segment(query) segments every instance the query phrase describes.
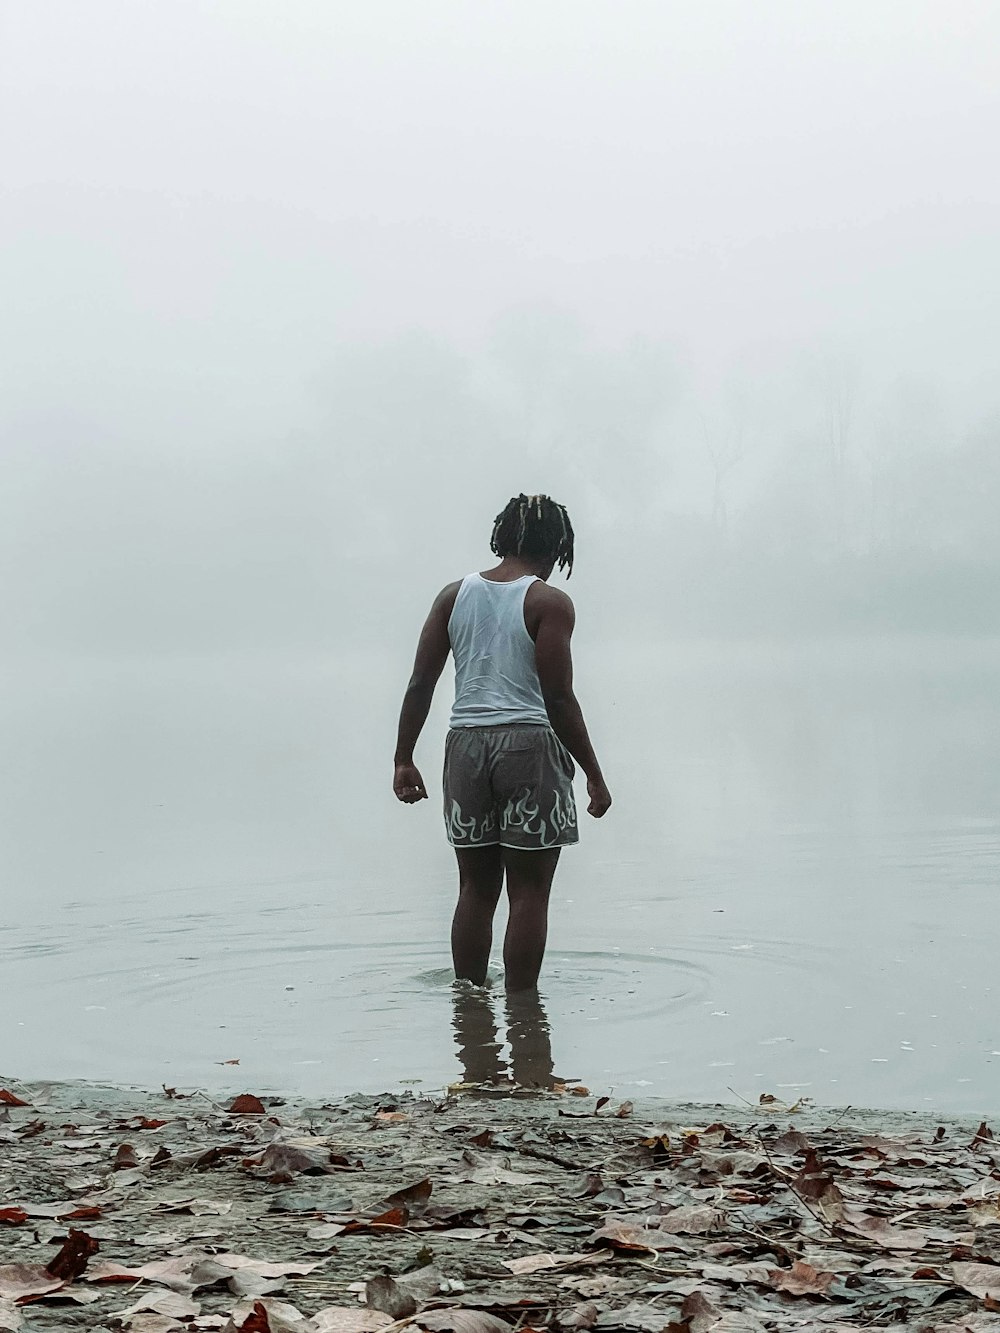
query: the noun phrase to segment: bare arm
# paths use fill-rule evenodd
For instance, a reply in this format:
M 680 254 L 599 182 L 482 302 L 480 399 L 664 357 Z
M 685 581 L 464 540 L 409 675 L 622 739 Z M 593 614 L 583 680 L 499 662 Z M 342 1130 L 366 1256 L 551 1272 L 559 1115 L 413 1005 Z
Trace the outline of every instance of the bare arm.
M 596 817 L 601 817 L 611 805 L 611 799 L 587 730 L 582 711 L 573 689 L 573 669 L 570 642 L 575 623 L 575 613 L 571 600 L 563 593 L 553 590 L 541 612 L 535 640 L 536 667 L 549 721 L 556 735 L 580 766 L 586 776 L 590 799 L 589 812 Z
M 450 642 L 447 629 L 459 584 L 448 585 L 436 598 L 420 634 L 413 669 L 405 691 L 399 721 L 395 755 L 393 788 L 397 798 L 406 803 L 412 803 L 428 796 L 422 778 L 413 763 L 413 751 L 429 712 L 435 688 L 450 651 Z

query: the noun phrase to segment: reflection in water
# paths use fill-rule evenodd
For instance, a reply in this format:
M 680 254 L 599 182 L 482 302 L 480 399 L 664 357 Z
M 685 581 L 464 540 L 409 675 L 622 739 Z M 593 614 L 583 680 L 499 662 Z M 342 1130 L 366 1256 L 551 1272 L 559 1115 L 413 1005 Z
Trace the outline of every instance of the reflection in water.
M 510 1064 L 500 1058 L 502 1049 L 491 992 L 462 981 L 453 985 L 454 1010 L 453 1025 L 465 1083 L 481 1083 L 510 1081 L 527 1088 L 551 1088 L 554 1082 L 549 1021 L 537 992 L 524 992 L 506 996 L 507 1041 L 510 1047 Z

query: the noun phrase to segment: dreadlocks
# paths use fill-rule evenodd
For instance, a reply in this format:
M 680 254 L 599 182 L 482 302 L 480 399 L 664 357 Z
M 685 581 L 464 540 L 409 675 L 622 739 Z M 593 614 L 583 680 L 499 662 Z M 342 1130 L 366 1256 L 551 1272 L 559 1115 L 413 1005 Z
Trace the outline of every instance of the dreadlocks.
M 574 556 L 574 533 L 566 508 L 545 495 L 527 495 L 523 493 L 511 499 L 495 521 L 490 544 L 492 552 L 500 557 L 511 555 L 550 558 L 556 561 L 560 570 L 567 568 L 567 579 L 571 574 Z

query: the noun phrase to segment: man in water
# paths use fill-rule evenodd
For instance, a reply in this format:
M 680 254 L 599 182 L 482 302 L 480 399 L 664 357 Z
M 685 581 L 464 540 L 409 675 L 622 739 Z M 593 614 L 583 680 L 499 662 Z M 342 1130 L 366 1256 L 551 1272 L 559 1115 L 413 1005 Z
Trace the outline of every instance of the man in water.
M 459 896 L 450 936 L 456 977 L 481 986 L 486 980 L 494 914 L 505 878 L 510 913 L 503 951 L 507 991 L 526 991 L 536 987 L 546 942 L 548 899 L 561 848 L 579 841 L 572 785 L 574 758 L 587 776 L 588 813 L 600 819 L 612 803 L 574 691 L 570 641 L 575 621 L 573 602 L 563 591 L 547 586 L 554 568 L 572 570 L 575 537 L 566 509 L 544 495 L 512 497 L 494 523 L 490 549 L 501 559 L 495 568 L 447 585 L 437 597 L 422 630 L 399 721 L 393 788 L 400 802 L 413 804 L 429 795 L 412 757 L 449 651 L 454 652 L 456 689 L 445 753 L 444 808 L 447 835 L 459 863 Z

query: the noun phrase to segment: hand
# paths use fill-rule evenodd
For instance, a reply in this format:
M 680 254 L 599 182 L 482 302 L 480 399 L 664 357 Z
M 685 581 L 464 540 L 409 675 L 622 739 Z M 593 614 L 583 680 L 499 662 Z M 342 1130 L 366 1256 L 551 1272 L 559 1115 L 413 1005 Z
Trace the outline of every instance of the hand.
M 414 803 L 422 799 L 427 799 L 428 795 L 421 776 L 417 768 L 412 763 L 404 764 L 396 763 L 394 772 L 393 790 L 397 798 L 404 803 Z
M 587 790 L 589 798 L 588 813 L 595 818 L 601 818 L 608 810 L 612 803 L 612 797 L 602 777 L 597 779 L 587 779 Z

